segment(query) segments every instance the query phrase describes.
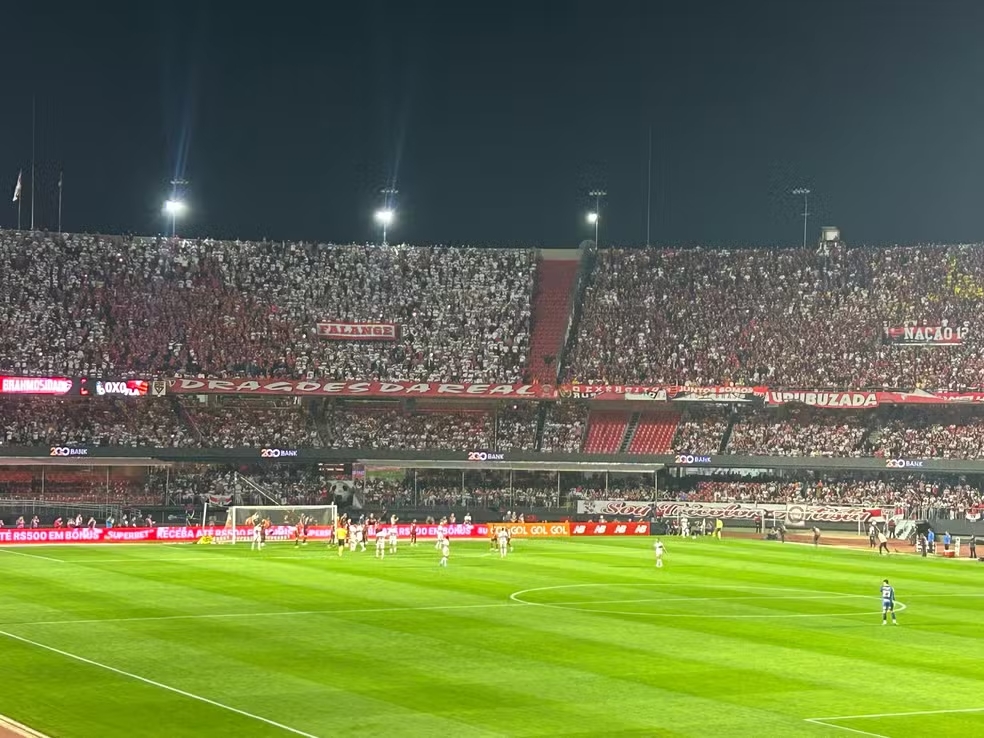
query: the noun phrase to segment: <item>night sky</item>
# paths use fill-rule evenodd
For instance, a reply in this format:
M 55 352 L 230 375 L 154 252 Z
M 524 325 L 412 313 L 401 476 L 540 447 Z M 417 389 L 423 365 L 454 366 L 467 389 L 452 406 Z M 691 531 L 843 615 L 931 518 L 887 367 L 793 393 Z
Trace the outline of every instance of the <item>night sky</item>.
M 397 187 L 399 217 L 389 241 L 571 247 L 592 235 L 584 220 L 591 188 L 605 188 L 602 243 L 646 244 L 648 131 L 652 132 L 652 244 L 762 245 L 797 244 L 802 238 L 801 202 L 789 192 L 798 185 L 813 188 L 811 241 L 822 224 L 840 225 L 849 243 L 984 240 L 984 4 L 980 0 L 781 2 L 583 2 L 571 0 L 369 2 L 340 3 L 12 3 L 4 8 L 0 57 L 5 71 L 0 116 L 0 181 L 7 204 L 0 212 L 3 227 L 16 225 L 16 206 L 9 203 L 18 168 L 31 169 L 31 94 L 37 97 L 37 225 L 56 226 L 58 170 L 65 171 L 64 228 L 75 231 L 158 233 L 165 227 L 159 210 L 174 177 L 187 179 L 191 214 L 179 233 L 220 237 L 362 241 L 376 236 L 371 217 L 382 187 Z

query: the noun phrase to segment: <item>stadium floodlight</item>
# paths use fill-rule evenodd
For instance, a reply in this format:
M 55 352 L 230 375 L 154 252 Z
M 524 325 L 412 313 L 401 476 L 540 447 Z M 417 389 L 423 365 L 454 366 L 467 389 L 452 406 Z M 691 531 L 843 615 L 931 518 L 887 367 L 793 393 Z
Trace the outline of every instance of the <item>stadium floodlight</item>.
M 177 217 L 184 214 L 187 210 L 187 206 L 182 200 L 171 198 L 164 202 L 164 212 L 171 217 L 171 236 L 174 237 L 176 232 L 176 221 Z
M 395 221 L 395 211 L 391 208 L 383 208 L 376 211 L 374 216 L 376 221 L 382 226 L 382 245 L 387 245 L 387 233 L 388 227 Z
M 599 229 L 601 217 L 601 199 L 607 195 L 607 192 L 603 190 L 593 190 L 587 194 L 595 200 L 595 209 L 587 214 L 587 222 L 594 226 L 595 234 L 595 248 L 599 248 Z
M 808 200 L 811 190 L 807 188 L 800 187 L 792 190 L 792 194 L 803 197 L 804 201 L 803 218 L 803 248 L 805 249 L 807 245 L 807 238 L 808 218 L 809 214 L 808 207 Z

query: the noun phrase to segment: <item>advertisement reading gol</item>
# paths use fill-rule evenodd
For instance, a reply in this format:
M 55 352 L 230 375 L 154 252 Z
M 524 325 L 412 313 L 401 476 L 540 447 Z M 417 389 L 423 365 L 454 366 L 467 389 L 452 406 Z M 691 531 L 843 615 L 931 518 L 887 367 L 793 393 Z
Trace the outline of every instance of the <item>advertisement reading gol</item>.
M 512 537 L 522 538 L 566 537 L 570 535 L 570 524 L 566 522 L 511 523 L 504 522 L 502 523 L 493 523 L 485 527 L 497 530 L 501 528 L 506 528 Z

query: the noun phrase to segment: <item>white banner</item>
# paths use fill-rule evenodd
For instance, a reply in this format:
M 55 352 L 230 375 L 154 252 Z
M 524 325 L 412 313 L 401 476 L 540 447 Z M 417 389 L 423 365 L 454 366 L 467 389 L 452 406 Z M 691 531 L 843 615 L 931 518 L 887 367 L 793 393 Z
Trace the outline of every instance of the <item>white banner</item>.
M 882 512 L 860 507 L 766 503 L 756 504 L 721 502 L 665 501 L 654 502 L 620 500 L 579 500 L 576 511 L 581 514 L 621 517 L 648 517 L 652 515 L 659 517 L 674 517 L 678 516 L 719 518 L 731 520 L 752 520 L 766 512 L 772 513 L 775 519 L 784 521 L 789 525 L 802 526 L 820 523 L 852 523 L 868 521 L 875 513 Z

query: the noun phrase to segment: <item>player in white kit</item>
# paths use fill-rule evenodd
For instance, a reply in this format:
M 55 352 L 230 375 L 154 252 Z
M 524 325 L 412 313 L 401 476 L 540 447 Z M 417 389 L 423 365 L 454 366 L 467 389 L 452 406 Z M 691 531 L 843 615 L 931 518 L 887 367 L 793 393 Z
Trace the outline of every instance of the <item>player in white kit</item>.
M 499 530 L 497 535 L 500 558 L 506 557 L 509 547 L 509 532 L 505 527 L 501 527 Z
M 360 539 L 362 534 L 361 525 L 354 523 L 350 526 L 349 533 L 349 546 L 350 552 L 354 552 Z
M 262 533 L 262 524 L 257 520 L 253 526 L 253 530 L 251 546 L 251 550 L 259 550 L 263 548 Z
M 437 537 L 435 548 L 441 549 L 443 543 L 447 537 L 447 527 L 445 523 L 445 519 L 442 519 L 440 523 L 437 527 L 436 533 Z
M 656 568 L 663 568 L 663 561 L 662 559 L 665 549 L 664 545 L 660 539 L 657 539 L 653 546 L 655 555 L 656 563 Z
M 448 563 L 449 553 L 449 541 L 446 536 L 441 543 L 441 554 L 440 567 L 447 567 Z
M 375 545 L 376 543 L 375 554 L 376 558 L 385 558 L 386 538 L 386 531 L 381 525 L 376 527 Z
M 388 532 L 388 540 L 390 552 L 391 554 L 395 554 L 397 550 L 398 532 L 395 515 L 393 517 L 393 521 L 390 526 Z

